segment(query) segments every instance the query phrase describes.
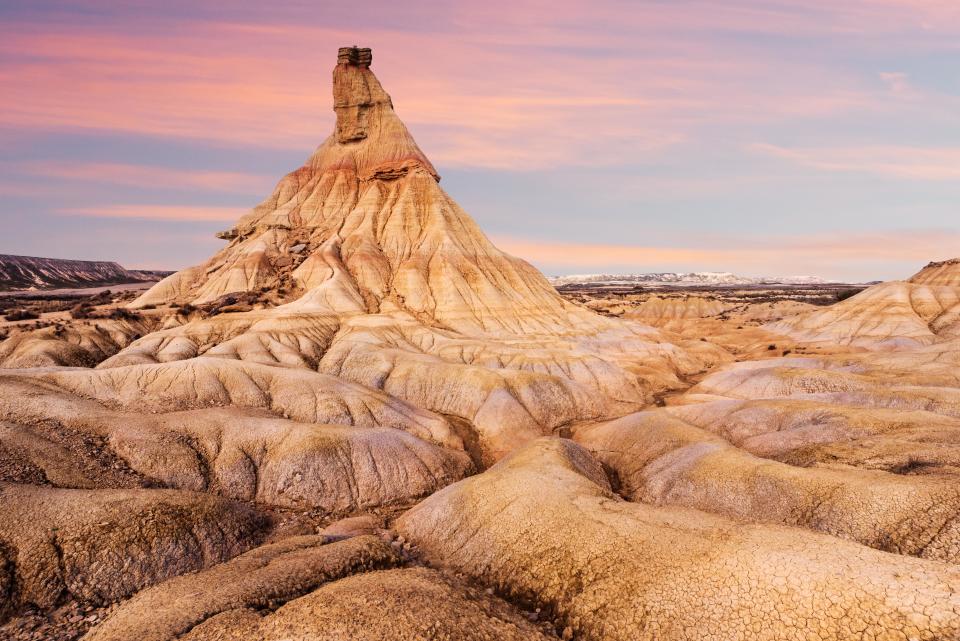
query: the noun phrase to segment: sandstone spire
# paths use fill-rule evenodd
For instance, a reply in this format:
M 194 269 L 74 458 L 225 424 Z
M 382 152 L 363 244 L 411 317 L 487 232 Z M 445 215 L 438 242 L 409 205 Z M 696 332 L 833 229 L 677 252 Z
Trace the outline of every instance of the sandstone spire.
M 173 275 L 135 301 L 134 306 L 174 302 L 206 305 L 238 292 L 269 293 L 271 303 L 250 312 L 220 314 L 151 334 L 102 364 L 100 368 L 191 359 L 201 354 L 317 370 L 389 392 L 418 406 L 461 417 L 478 427 L 480 454 L 489 462 L 522 442 L 570 422 L 595 418 L 647 402 L 653 391 L 679 384 L 675 373 L 701 370 L 701 361 L 647 326 L 605 318 L 563 299 L 536 268 L 497 249 L 468 214 L 439 185 L 436 171 L 395 112 L 392 102 L 370 68 L 369 49 L 341 48 L 333 75 L 333 107 L 337 115 L 336 128 L 301 168 L 284 177 L 271 195 L 222 236 L 230 243 L 204 264 Z M 457 381 L 458 391 L 452 394 L 449 382 Z
M 337 116 L 336 129 L 301 168 L 282 179 L 272 196 L 239 220 L 235 228 L 221 234 L 231 244 L 203 266 L 184 271 L 159 284 L 139 300 L 136 305 L 176 302 L 205 303 L 230 293 L 282 287 L 292 292 L 300 307 L 337 313 L 377 312 L 401 309 L 428 323 L 456 329 L 508 329 L 515 331 L 597 323 L 598 317 L 565 303 L 541 274 L 526 263 L 501 252 L 491 244 L 474 222 L 438 185 L 439 175 L 395 112 L 391 100 L 369 67 L 372 57 L 369 49 L 341 47 L 333 74 L 333 106 Z
M 392 106 L 389 96 L 385 93 L 369 69 L 372 58 L 371 50 L 352 47 L 344 47 L 339 50 L 338 61 L 333 73 L 333 85 L 334 109 L 337 115 L 336 136 L 338 143 L 354 142 L 366 139 L 370 112 L 376 110 L 382 105 Z
M 333 169 L 344 165 L 354 167 L 363 180 L 375 177 L 398 177 L 413 168 L 420 168 L 439 179 L 435 170 L 395 113 L 391 99 L 370 69 L 372 54 L 369 48 L 343 47 L 339 51 L 337 64 L 333 72 L 333 106 L 337 117 L 334 135 L 323 145 L 314 157 L 320 170 Z

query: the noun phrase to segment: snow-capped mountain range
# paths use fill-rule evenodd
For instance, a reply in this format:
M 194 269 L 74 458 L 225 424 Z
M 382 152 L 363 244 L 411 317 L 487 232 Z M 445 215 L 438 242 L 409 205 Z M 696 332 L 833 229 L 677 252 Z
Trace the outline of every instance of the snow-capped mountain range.
M 816 277 L 808 276 L 774 277 L 746 277 L 727 272 L 692 272 L 688 273 L 664 272 L 662 273 L 628 274 L 581 274 L 547 277 L 554 286 L 577 284 L 632 284 L 687 286 L 718 285 L 756 285 L 769 284 L 802 285 L 824 284 L 830 282 Z

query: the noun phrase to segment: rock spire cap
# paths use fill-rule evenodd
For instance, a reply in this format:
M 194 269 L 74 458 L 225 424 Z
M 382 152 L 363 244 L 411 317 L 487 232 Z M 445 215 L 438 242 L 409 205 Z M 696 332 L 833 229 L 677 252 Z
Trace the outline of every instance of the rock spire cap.
M 372 61 L 372 52 L 370 48 L 361 48 L 354 46 L 352 47 L 340 47 L 338 53 L 338 65 L 350 65 L 365 68 L 369 68 Z

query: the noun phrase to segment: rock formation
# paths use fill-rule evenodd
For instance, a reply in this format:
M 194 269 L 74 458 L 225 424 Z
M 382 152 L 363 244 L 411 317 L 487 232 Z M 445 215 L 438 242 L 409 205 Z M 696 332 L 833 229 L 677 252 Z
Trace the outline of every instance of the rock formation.
M 116 262 L 104 261 L 88 261 L 9 255 L 0 255 L 0 291 L 35 289 L 68 288 L 79 288 L 132 283 L 158 281 L 166 273 L 125 269 Z
M 817 343 L 851 345 L 873 349 L 898 349 L 930 344 L 945 340 L 960 338 L 960 258 L 941 262 L 933 262 L 906 281 L 892 281 L 873 286 L 857 295 L 827 309 L 813 312 L 768 325 L 768 329 L 807 343 Z
M 133 307 L 172 303 L 202 305 L 230 292 L 284 289 L 290 302 L 267 310 L 222 315 L 149 334 L 99 366 L 113 368 L 207 356 L 314 369 L 388 392 L 413 404 L 470 423 L 482 457 L 489 463 L 519 444 L 577 421 L 596 419 L 650 402 L 653 393 L 679 385 L 677 376 L 704 368 L 699 358 L 648 327 L 608 320 L 562 299 L 545 278 L 530 265 L 495 248 L 468 215 L 440 188 L 438 174 L 395 113 L 391 100 L 370 69 L 368 52 L 343 50 L 333 75 L 336 130 L 301 168 L 286 176 L 268 199 L 242 218 L 228 234 L 230 244 L 206 263 L 168 277 L 134 302 Z
M 447 487 L 402 516 L 396 527 L 420 547 L 428 560 L 451 567 L 518 599 L 531 599 L 557 614 L 572 638 L 593 640 L 672 639 L 733 638 L 806 639 L 954 638 L 960 631 L 960 571 L 954 566 L 881 553 L 862 546 L 802 530 L 763 525 L 747 525 L 687 508 L 661 508 L 624 501 L 613 492 L 601 465 L 587 451 L 567 440 L 555 439 L 532 442 L 481 475 Z
M 675 412 L 657 410 L 639 413 L 579 431 L 575 436 L 619 479 L 621 495 L 633 501 L 654 505 L 672 505 L 690 507 L 742 520 L 798 526 L 826 533 L 886 551 L 960 563 L 960 490 L 954 475 L 903 475 L 881 470 L 840 469 L 821 467 L 801 467 L 755 456 L 740 449 L 719 436 L 679 418 Z M 701 420 L 712 413 L 698 405 L 692 405 Z
M 0 344 L 0 368 L 10 369 L 53 366 L 78 367 L 91 367 L 114 355 L 138 338 L 158 328 L 156 323 L 147 318 L 132 318 L 128 319 L 107 319 L 92 321 L 88 324 L 51 325 L 37 329 L 17 332 Z
M 27 605 L 46 609 L 58 603 L 65 593 L 89 603 L 111 602 L 165 579 L 217 563 L 246 550 L 261 539 L 267 521 L 250 507 L 202 494 L 164 490 L 84 490 L 44 488 L 0 482 L 0 504 L 4 518 L 0 520 L 0 553 L 2 557 L 0 616 Z

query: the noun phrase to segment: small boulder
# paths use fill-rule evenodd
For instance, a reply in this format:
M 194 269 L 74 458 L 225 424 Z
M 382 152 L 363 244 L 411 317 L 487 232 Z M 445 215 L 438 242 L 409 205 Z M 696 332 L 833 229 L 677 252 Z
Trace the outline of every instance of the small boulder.
M 363 535 L 374 534 L 382 525 L 382 520 L 373 515 L 361 515 L 336 521 L 318 531 L 318 534 L 328 537 L 335 540 L 340 540 Z

